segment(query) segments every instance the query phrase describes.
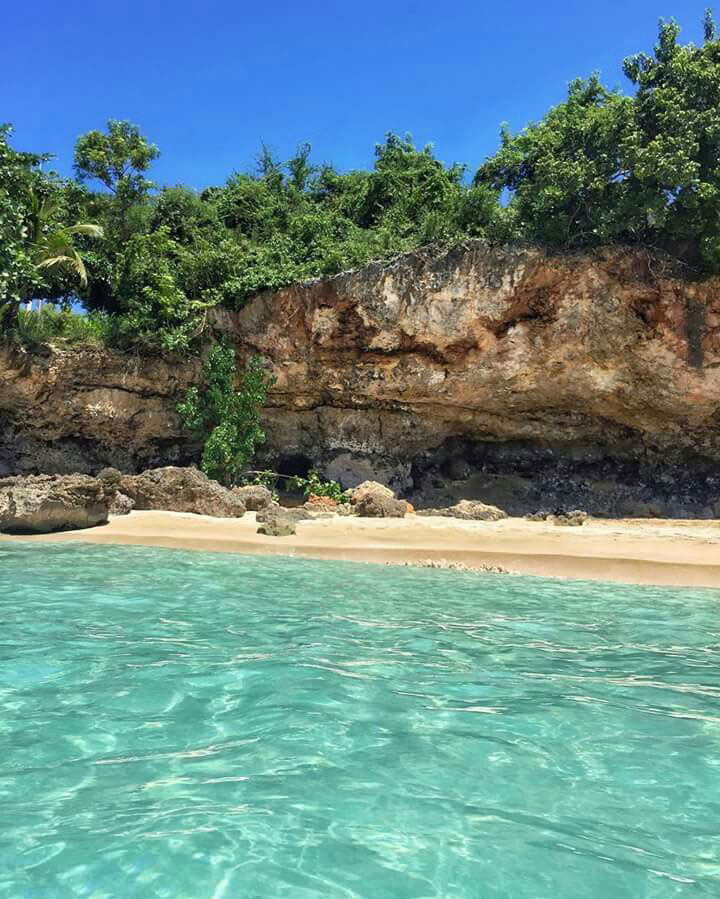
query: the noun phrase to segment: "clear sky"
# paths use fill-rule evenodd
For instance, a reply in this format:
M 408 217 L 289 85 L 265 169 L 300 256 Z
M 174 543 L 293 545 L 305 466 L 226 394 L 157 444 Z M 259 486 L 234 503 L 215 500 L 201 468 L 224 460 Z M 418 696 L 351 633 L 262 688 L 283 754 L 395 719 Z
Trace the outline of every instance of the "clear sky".
M 74 141 L 80 133 L 103 126 L 108 117 L 135 121 L 163 152 L 152 173 L 161 184 L 183 182 L 199 187 L 222 182 L 232 171 L 248 169 L 262 140 L 286 159 L 300 141 L 310 141 L 315 161 L 332 161 L 341 169 L 371 166 L 374 146 L 388 130 L 411 133 L 417 145 L 432 141 L 441 160 L 467 162 L 473 169 L 497 147 L 499 123 L 506 120 L 515 131 L 563 98 L 568 80 L 599 69 L 606 84 L 626 86 L 620 64 L 625 55 L 653 48 L 659 17 L 676 18 L 682 26 L 681 40 L 701 41 L 704 0 L 603 0 L 597 3 L 521 0 L 515 2 L 368 0 L 362 2 L 222 0 L 117 0 L 112 4 L 99 0 L 36 0 L 3 4 L 0 27 L 0 119 L 14 124 L 16 148 L 56 153 L 56 169 L 70 174 Z

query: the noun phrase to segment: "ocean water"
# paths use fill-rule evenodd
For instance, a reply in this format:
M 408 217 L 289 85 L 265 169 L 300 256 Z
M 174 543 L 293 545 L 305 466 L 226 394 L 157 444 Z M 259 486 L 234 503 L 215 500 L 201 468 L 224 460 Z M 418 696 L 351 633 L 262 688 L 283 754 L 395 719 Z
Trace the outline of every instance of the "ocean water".
M 614 897 L 720 896 L 720 592 L 645 588 L 495 575 L 119 547 L 3 544 L 0 555 L 0 897 L 190 897 L 348 897 Z

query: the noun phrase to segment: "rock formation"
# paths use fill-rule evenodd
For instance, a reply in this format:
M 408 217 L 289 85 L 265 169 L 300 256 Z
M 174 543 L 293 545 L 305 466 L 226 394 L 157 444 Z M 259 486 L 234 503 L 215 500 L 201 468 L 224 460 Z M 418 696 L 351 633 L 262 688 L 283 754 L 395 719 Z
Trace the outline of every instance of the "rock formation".
M 135 510 L 157 510 L 183 512 L 226 518 L 241 518 L 247 510 L 240 496 L 211 479 L 198 469 L 169 466 L 143 472 L 138 475 L 126 475 L 119 481 L 118 490 L 133 501 Z
M 419 514 L 454 518 L 465 520 L 498 521 L 508 517 L 507 513 L 497 507 L 477 501 L 467 500 L 462 500 L 456 504 L 447 508 L 422 510 Z
M 115 496 L 115 490 L 99 479 L 84 475 L 73 475 L 61 476 L 42 475 L 38 476 L 0 478 L 0 532 L 25 534 L 34 533 L 43 533 L 92 527 L 107 522 L 110 505 Z
M 384 264 L 259 295 L 238 312 L 214 309 L 212 327 L 233 339 L 242 361 L 259 352 L 277 378 L 263 422 L 269 438 L 257 464 L 303 475 L 311 464 L 348 487 L 367 479 L 382 481 L 410 498 L 416 506 L 449 506 L 460 497 L 482 500 L 517 514 L 546 506 L 581 507 L 594 514 L 720 515 L 720 279 L 685 281 L 648 253 L 614 248 L 590 254 L 558 256 L 531 245 L 489 249 L 474 241 L 446 253 L 418 252 Z M 200 362 L 145 359 L 98 350 L 48 351 L 43 356 L 0 349 L 0 473 L 95 470 L 109 463 L 126 471 L 197 459 L 197 450 L 182 433 L 174 407 L 199 370 Z
M 401 500 L 396 497 L 392 490 L 377 482 L 371 481 L 364 481 L 350 492 L 350 501 L 354 514 L 360 517 L 387 518 L 403 518 L 408 510 L 408 504 L 405 500 Z
M 267 488 L 260 485 L 246 485 L 248 486 L 235 487 L 232 492 L 236 496 L 240 499 L 248 511 L 259 511 L 271 506 L 273 499 L 271 491 Z

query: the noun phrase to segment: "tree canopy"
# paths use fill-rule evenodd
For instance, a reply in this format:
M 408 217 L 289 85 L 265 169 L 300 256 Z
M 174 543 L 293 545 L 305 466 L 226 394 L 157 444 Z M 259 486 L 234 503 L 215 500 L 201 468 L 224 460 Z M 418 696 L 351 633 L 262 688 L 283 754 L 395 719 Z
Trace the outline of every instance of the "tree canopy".
M 624 60 L 624 71 L 636 91 L 629 97 L 603 87 L 597 75 L 571 83 L 566 101 L 550 110 L 544 119 L 513 136 L 504 128 L 499 152 L 480 167 L 474 182 L 511 191 L 509 210 L 516 235 L 562 247 L 587 246 L 611 242 L 639 243 L 665 250 L 700 270 L 720 272 L 720 48 L 712 15 L 707 12 L 703 46 L 678 44 L 679 26 L 674 22 L 660 22 L 658 40 L 652 56 L 641 53 Z

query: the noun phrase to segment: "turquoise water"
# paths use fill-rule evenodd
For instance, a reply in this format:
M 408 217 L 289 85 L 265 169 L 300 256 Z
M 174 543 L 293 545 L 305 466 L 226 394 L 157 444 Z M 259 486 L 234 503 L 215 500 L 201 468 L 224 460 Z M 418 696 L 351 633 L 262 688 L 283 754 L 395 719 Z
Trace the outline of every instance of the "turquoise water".
M 285 559 L 187 553 L 140 548 L 6 544 L 0 547 L 0 897 L 191 897 L 513 897 L 658 897 L 720 894 L 720 592 L 645 588 Z

